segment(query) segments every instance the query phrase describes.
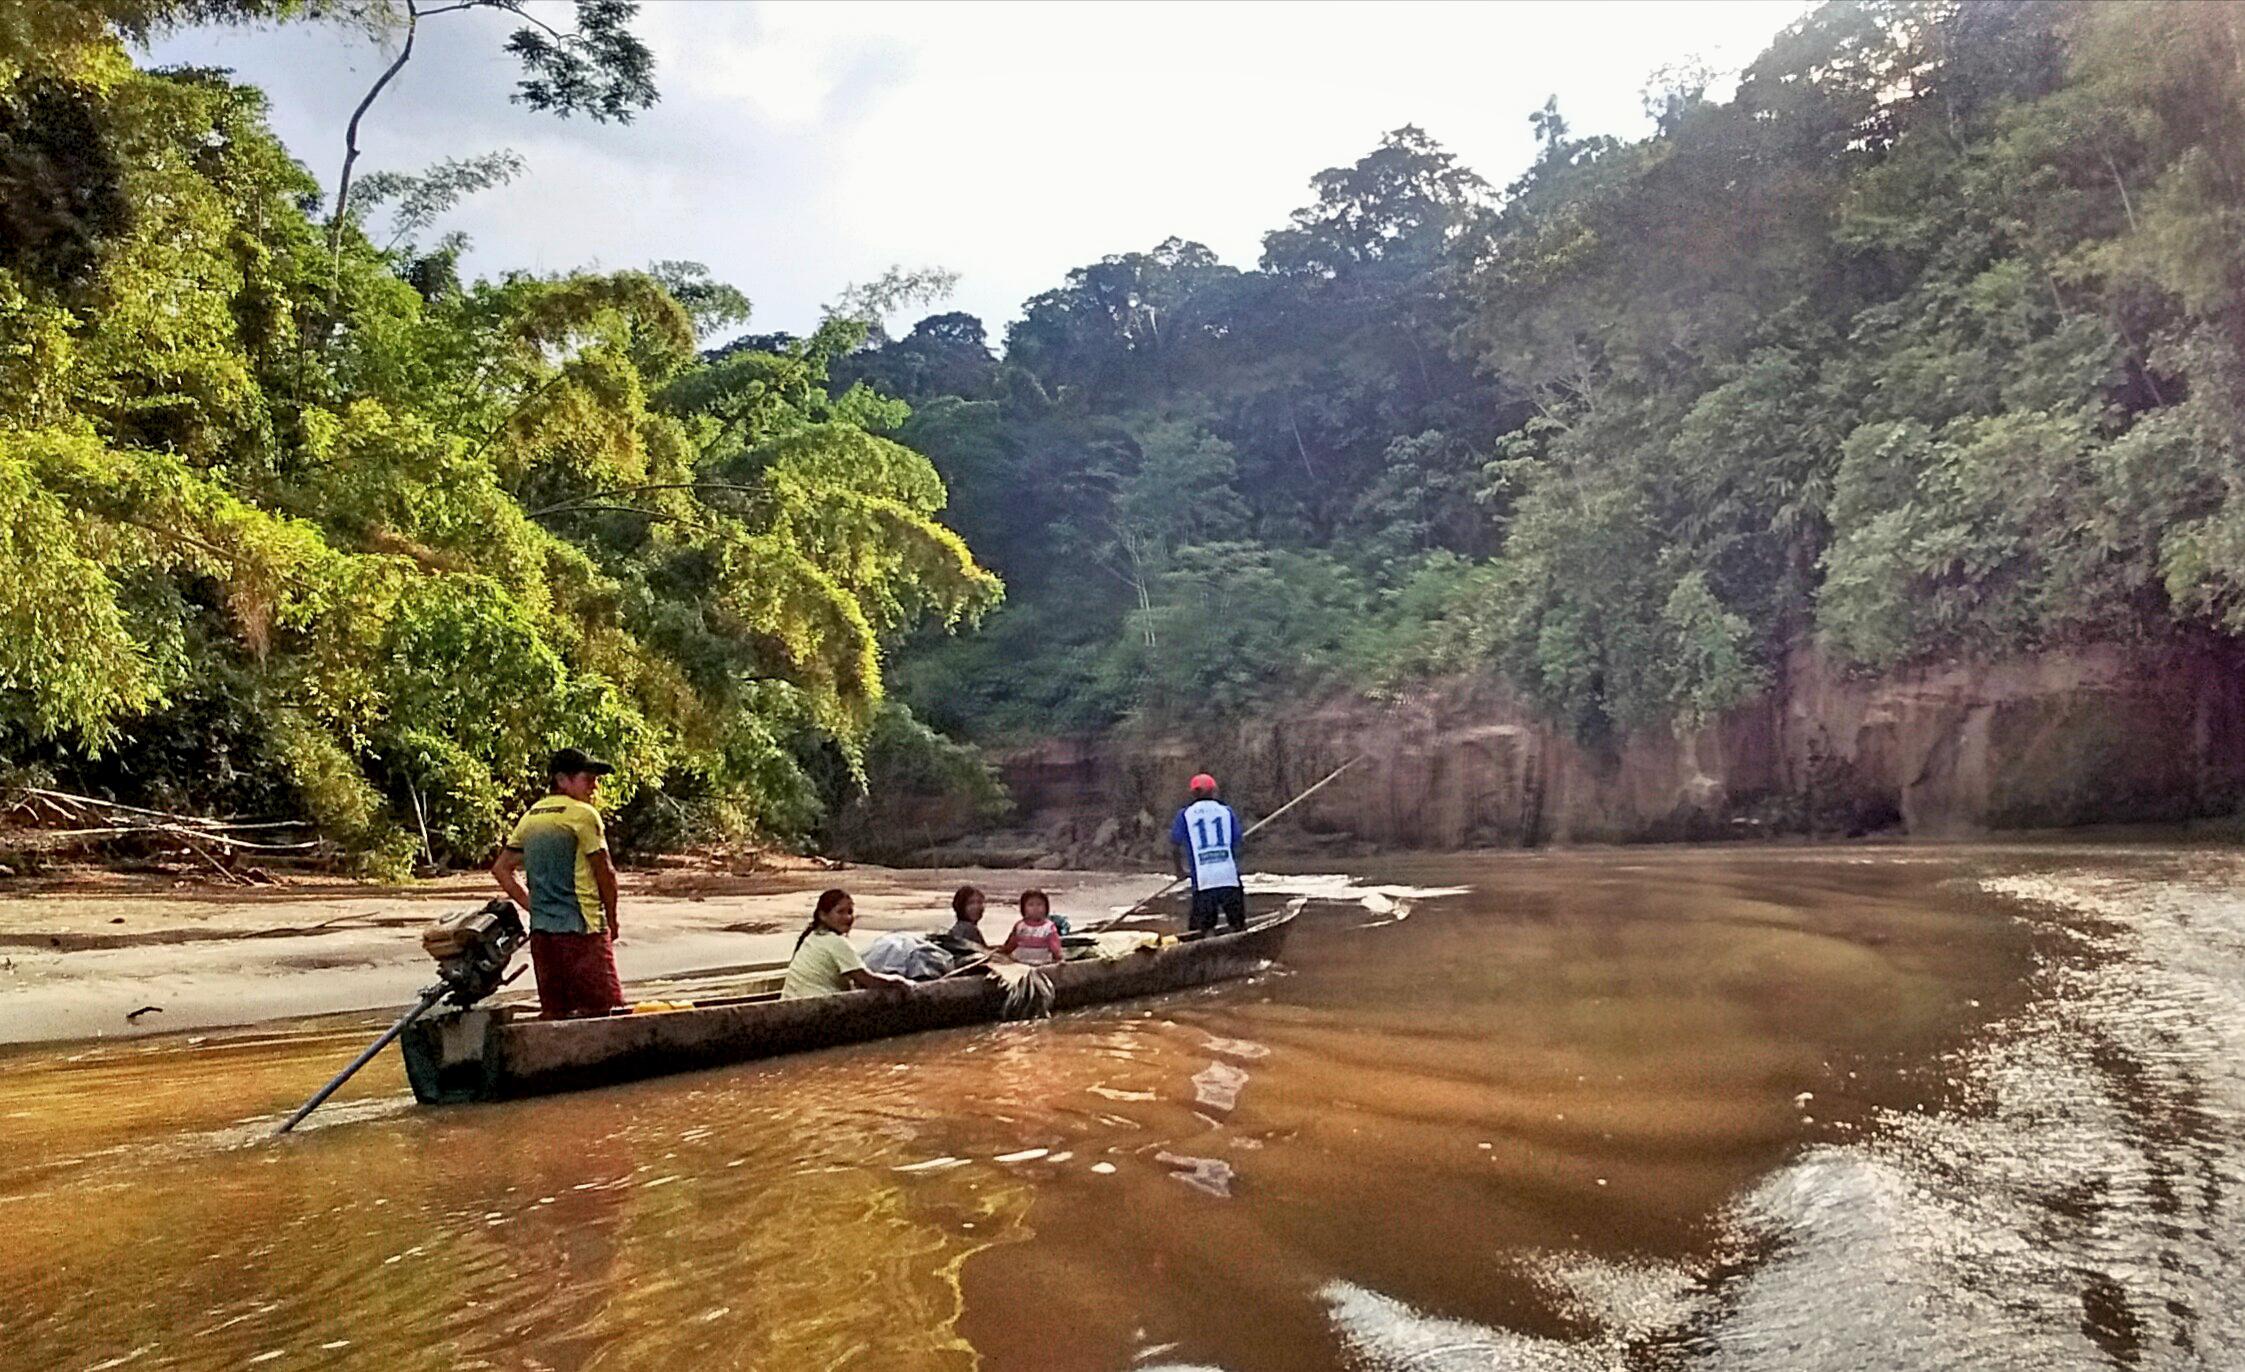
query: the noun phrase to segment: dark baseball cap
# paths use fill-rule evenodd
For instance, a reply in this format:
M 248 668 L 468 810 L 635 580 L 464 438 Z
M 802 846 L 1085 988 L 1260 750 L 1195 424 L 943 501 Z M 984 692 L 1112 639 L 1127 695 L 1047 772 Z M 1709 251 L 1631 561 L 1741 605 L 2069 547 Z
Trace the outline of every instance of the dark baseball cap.
M 593 758 L 583 750 L 573 747 L 565 747 L 555 751 L 551 756 L 547 772 L 548 776 L 564 776 L 582 774 L 601 776 L 612 774 L 616 769 L 611 763 Z

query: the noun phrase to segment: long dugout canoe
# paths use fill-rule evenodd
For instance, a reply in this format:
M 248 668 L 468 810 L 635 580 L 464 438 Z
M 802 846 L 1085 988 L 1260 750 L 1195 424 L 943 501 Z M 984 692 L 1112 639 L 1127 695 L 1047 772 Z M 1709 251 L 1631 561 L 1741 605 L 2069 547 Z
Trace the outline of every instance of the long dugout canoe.
M 1002 1015 L 1007 989 L 994 975 L 970 973 L 919 985 L 900 997 L 864 991 L 788 1002 L 764 997 L 681 1009 L 554 1022 L 519 1016 L 510 1008 L 474 1008 L 416 1021 L 399 1040 L 410 1085 L 421 1103 L 481 1102 L 576 1090 L 888 1037 L 997 1021 Z M 1239 932 L 1216 934 L 1112 958 L 1072 961 L 1047 969 L 1054 988 L 1054 1011 L 1178 990 L 1260 972 L 1277 959 L 1297 907 Z

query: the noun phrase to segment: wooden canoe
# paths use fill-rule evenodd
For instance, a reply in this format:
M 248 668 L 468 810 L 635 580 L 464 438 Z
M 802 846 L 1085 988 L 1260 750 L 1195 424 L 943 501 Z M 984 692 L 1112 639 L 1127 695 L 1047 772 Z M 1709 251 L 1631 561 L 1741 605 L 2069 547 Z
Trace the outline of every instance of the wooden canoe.
M 399 1040 L 411 1088 L 423 1104 L 487 1101 L 574 1090 L 913 1033 L 1000 1020 L 1007 990 L 995 976 L 970 972 L 917 986 L 901 997 L 865 991 L 789 1002 L 762 995 L 682 1009 L 563 1021 L 519 1017 L 511 1008 L 474 1008 L 417 1020 Z M 1071 961 L 1050 969 L 1055 1011 L 1183 989 L 1260 972 L 1278 957 L 1296 908 L 1242 930 L 1133 952 L 1118 958 Z

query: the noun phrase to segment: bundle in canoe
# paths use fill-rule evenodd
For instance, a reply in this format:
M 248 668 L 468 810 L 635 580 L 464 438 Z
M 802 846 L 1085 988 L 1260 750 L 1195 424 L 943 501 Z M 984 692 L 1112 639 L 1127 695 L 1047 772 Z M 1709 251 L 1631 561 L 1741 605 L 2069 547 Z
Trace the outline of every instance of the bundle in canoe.
M 399 1039 L 412 1089 L 424 1104 L 486 1101 L 580 1089 L 875 1039 L 995 1021 L 1002 1017 L 1008 988 L 998 977 L 971 973 L 926 983 L 899 997 L 866 992 L 788 1001 L 756 996 L 650 1013 L 558 1021 L 516 1018 L 508 1008 L 473 1008 L 414 1022 Z M 1072 961 L 1045 969 L 1053 986 L 1055 1011 L 1177 990 L 1260 972 L 1277 957 L 1296 911 L 1290 909 L 1246 929 L 1129 953 L 1119 958 Z

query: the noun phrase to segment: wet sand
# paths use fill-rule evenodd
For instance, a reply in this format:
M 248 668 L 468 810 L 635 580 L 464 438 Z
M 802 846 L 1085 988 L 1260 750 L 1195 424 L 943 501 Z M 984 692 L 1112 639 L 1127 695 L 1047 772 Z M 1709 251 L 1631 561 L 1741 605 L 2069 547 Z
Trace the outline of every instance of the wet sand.
M 340 883 L 242 892 L 110 882 L 111 888 L 0 895 L 0 1043 L 118 1037 L 247 1024 L 286 1017 L 402 1006 L 434 978 L 417 939 L 433 918 L 478 906 L 499 893 L 486 875 L 475 874 L 407 887 L 367 887 Z M 856 868 L 733 877 L 691 873 L 624 873 L 618 967 L 628 986 L 785 960 L 819 890 L 839 884 L 856 894 L 861 945 L 888 930 L 948 928 L 950 894 L 964 882 L 992 893 L 988 927 L 1002 935 L 1011 897 L 1030 885 L 1051 890 L 1062 912 L 1128 903 L 1161 883 L 1160 876 L 1107 873 Z M 522 999 L 535 984 L 526 975 L 509 993 Z M 150 1005 L 162 1010 L 128 1019 L 129 1013 Z

